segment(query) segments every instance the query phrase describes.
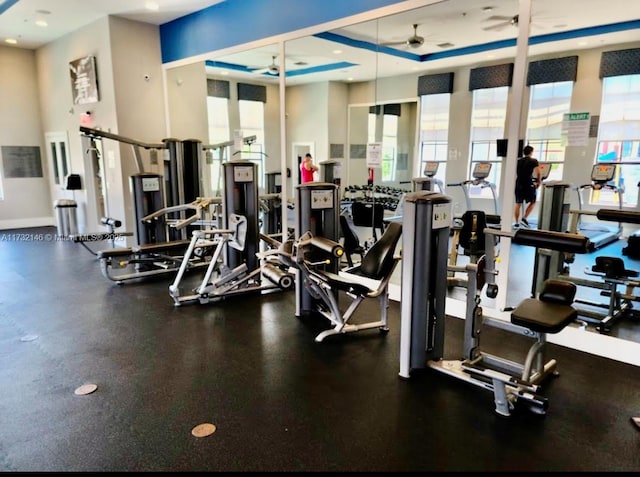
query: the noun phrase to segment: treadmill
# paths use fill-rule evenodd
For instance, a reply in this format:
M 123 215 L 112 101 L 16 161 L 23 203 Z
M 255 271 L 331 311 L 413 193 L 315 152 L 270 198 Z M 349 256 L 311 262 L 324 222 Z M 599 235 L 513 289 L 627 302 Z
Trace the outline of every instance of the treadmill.
M 591 179 L 591 183 L 582 185 L 575 188 L 578 194 L 578 203 L 579 207 L 578 211 L 574 211 L 574 215 L 571 228 L 572 232 L 581 234 L 588 237 L 594 248 L 597 249 L 616 241 L 621 238 L 623 231 L 622 222 L 615 225 L 607 225 L 601 222 L 595 223 L 585 223 L 580 219 L 584 215 L 589 215 L 596 216 L 596 211 L 591 212 L 583 210 L 583 196 L 586 191 L 610 191 L 618 195 L 618 206 L 621 211 L 623 200 L 622 195 L 624 190 L 611 183 L 615 175 L 616 165 L 609 163 L 599 163 L 592 166 Z
M 470 189 L 473 187 L 479 187 L 480 189 L 489 188 L 492 195 L 494 207 L 494 214 L 485 214 L 487 222 L 487 226 L 491 228 L 500 228 L 500 216 L 497 193 L 495 184 L 485 179 L 489 176 L 493 164 L 489 162 L 476 162 L 472 171 L 472 179 L 466 180 L 462 182 L 447 184 L 448 188 L 458 186 L 462 188 L 466 204 L 466 210 L 473 210 L 471 200 L 471 194 Z

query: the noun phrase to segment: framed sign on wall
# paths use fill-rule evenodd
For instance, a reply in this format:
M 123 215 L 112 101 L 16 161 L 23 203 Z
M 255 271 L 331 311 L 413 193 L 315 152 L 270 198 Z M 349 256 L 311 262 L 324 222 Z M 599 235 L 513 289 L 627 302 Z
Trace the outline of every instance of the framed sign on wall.
M 73 101 L 74 104 L 84 104 L 99 102 L 99 93 L 97 76 L 96 61 L 95 56 L 88 56 L 69 62 Z

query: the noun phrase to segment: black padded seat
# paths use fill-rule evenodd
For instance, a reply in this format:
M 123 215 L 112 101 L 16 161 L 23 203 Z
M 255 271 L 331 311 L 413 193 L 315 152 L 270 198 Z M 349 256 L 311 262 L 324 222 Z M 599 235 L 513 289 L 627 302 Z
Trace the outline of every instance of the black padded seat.
M 132 249 L 127 247 L 128 248 L 116 248 L 99 251 L 97 253 L 97 259 L 104 259 L 116 257 L 129 256 L 134 253 Z
M 548 279 L 544 283 L 538 299 L 530 298 L 523 300 L 511 314 L 511 323 L 525 327 L 535 332 L 544 333 L 557 333 L 578 317 L 578 313 L 571 305 L 575 297 L 577 287 L 573 283 L 557 279 Z
M 607 279 L 616 279 L 621 280 L 627 278 L 633 278 L 638 277 L 639 274 L 637 270 L 626 269 L 623 259 L 619 257 L 599 256 L 596 259 L 596 264 L 592 267 L 592 271 L 594 272 L 603 274 Z
M 577 311 L 569 305 L 542 301 L 538 299 L 529 298 L 522 301 L 511 314 L 511 323 L 528 328 L 535 332 L 548 333 L 557 333 L 577 318 Z

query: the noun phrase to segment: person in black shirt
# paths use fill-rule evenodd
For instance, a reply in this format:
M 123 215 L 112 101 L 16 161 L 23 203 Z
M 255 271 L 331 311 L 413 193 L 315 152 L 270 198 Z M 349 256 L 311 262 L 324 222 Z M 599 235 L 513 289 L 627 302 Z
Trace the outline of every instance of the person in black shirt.
M 520 216 L 523 203 L 528 203 L 522 215 L 522 225 L 529 227 L 528 218 L 535 205 L 537 193 L 537 189 L 541 183 L 541 175 L 538 160 L 532 157 L 534 149 L 532 146 L 528 145 L 523 148 L 524 156 L 518 159 L 517 164 L 515 191 L 515 202 L 514 215 L 516 228 L 520 225 Z

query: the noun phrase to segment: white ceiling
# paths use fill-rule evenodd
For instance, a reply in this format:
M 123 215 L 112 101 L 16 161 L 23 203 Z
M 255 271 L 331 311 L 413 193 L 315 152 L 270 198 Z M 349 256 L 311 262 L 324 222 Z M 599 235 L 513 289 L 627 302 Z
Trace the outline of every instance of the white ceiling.
M 518 29 L 507 21 L 518 13 L 519 0 L 446 0 L 432 5 L 330 32 L 348 40 L 349 45 L 315 36 L 287 41 L 285 47 L 288 85 L 317 81 L 364 81 L 379 77 L 441 70 L 462 65 L 478 64 L 515 57 L 515 46 L 505 46 L 505 42 L 515 43 Z M 224 0 L 155 0 L 160 8 L 156 13 L 144 9 L 145 0 L 9 0 L 0 1 L 0 41 L 12 36 L 18 40 L 18 47 L 33 49 L 54 40 L 107 15 L 115 15 L 158 25 Z M 532 20 L 530 34 L 533 39 L 544 39 L 547 34 L 554 40 L 529 45 L 529 55 L 543 55 L 609 45 L 635 42 L 640 46 L 640 30 L 636 27 L 640 17 L 640 0 L 532 0 Z M 229 64 L 227 68 L 208 68 L 208 72 L 216 76 L 225 72 L 232 77 L 277 81 L 277 76 L 270 76 L 259 70 L 274 63 L 281 65 L 279 46 L 275 44 L 213 59 Z M 557 36 L 603 25 L 616 25 L 636 20 L 635 29 L 559 40 Z M 419 48 L 400 46 L 378 48 L 379 54 L 375 51 L 376 45 L 403 41 L 413 35 L 413 24 L 418 24 L 417 33 L 426 40 Z M 44 28 L 34 25 L 37 19 L 45 19 L 50 26 Z M 419 57 L 427 54 L 446 55 L 439 59 Z M 8 8 L 2 8 L 5 2 L 14 3 Z M 503 27 L 486 30 L 496 24 Z M 363 42 L 354 47 L 354 41 Z M 497 21 L 491 17 L 504 17 Z M 50 14 L 37 13 L 44 10 Z M 399 55 L 409 54 L 408 58 Z
M 287 84 L 298 84 L 314 81 L 364 81 L 376 78 L 441 70 L 466 65 L 480 64 L 515 58 L 518 28 L 509 22 L 519 11 L 519 0 L 447 0 L 432 5 L 332 31 L 333 33 L 372 45 L 374 50 L 346 45 L 315 37 L 309 37 L 288 41 L 285 46 Z M 566 0 L 532 0 L 530 36 L 540 44 L 530 44 L 528 54 L 533 56 L 577 51 L 583 49 L 635 42 L 640 48 L 640 0 L 581 0 L 577 2 Z M 277 44 L 215 59 L 227 63 L 245 65 L 255 68 L 271 64 L 279 49 Z M 384 47 L 379 55 L 375 53 L 375 45 L 406 40 L 414 34 L 412 24 L 418 24 L 417 33 L 425 39 L 421 47 L 395 46 L 393 50 Z M 571 32 L 625 22 L 633 22 L 634 29 L 584 36 Z M 329 71 L 290 77 L 295 70 L 329 65 L 347 61 L 356 65 Z M 443 55 L 441 59 L 419 58 L 405 58 L 392 54 L 397 52 L 415 55 Z M 209 68 L 211 74 L 219 75 L 223 69 Z M 252 77 L 266 78 L 267 74 L 254 72 Z M 251 76 L 233 71 L 233 77 Z M 577 37 L 560 40 L 563 35 Z M 332 52 L 337 48 L 342 51 L 339 55 Z M 294 63 L 301 61 L 308 64 L 299 66 Z M 504 46 L 504 42 L 511 42 L 513 46 Z M 541 41 L 548 37 L 555 41 Z M 503 17 L 497 21 L 491 17 Z
M 146 10 L 145 5 L 150 0 L 0 0 L 0 41 L 4 42 L 6 38 L 15 38 L 18 42 L 17 47 L 34 49 L 74 31 L 108 15 L 115 15 L 138 21 L 159 25 L 218 3 L 224 0 L 153 0 L 159 7 L 157 11 Z M 36 20 L 45 20 L 48 24 L 47 28 L 36 26 Z

